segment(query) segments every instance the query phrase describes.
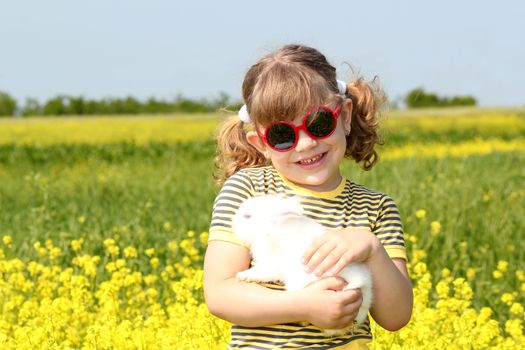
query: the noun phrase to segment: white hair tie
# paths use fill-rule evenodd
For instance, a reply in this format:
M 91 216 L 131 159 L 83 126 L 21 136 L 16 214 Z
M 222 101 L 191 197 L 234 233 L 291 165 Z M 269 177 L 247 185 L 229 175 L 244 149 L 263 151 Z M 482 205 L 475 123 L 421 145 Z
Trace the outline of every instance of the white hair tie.
M 248 113 L 247 107 L 245 103 L 238 112 L 239 119 L 243 122 L 246 123 L 250 123 L 251 121 L 251 119 Z
M 251 121 L 250 115 L 249 115 L 246 104 L 244 104 L 240 109 L 238 112 L 238 116 L 241 121 L 245 123 L 250 123 Z M 339 80 L 337 80 L 337 84 L 339 92 L 339 93 L 344 94 L 346 94 L 347 90 L 347 86 L 346 82 Z
M 339 80 L 337 80 L 337 84 L 339 92 L 339 93 L 344 94 L 346 94 L 347 90 L 347 86 L 346 82 Z

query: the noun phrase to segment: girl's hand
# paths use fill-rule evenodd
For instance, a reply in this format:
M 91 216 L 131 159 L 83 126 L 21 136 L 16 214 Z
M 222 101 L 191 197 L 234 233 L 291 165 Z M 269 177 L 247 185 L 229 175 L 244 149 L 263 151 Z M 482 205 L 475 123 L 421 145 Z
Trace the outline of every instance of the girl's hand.
M 342 290 L 347 283 L 341 277 L 327 277 L 315 282 L 296 292 L 298 304 L 299 319 L 307 321 L 320 328 L 329 329 L 339 329 L 347 326 L 354 320 L 358 313 L 362 302 L 362 295 L 360 289 L 356 289 Z
M 376 236 L 368 230 L 360 229 L 356 230 L 329 230 L 322 236 L 316 239 L 303 255 L 302 261 L 305 265 L 306 272 L 313 272 L 318 276 L 336 276 L 349 262 L 365 262 L 372 256 L 380 243 Z

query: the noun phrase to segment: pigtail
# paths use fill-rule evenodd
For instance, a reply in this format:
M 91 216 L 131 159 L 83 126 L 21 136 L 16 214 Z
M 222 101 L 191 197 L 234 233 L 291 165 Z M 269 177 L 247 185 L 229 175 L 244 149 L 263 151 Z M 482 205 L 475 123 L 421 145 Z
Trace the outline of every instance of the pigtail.
M 347 97 L 352 99 L 353 105 L 351 125 L 351 129 L 350 133 L 347 137 L 347 147 L 345 155 L 354 159 L 357 163 L 361 163 L 364 170 L 370 170 L 379 160 L 377 152 L 374 148 L 376 144 L 384 144 L 379 134 L 379 117 L 383 108 L 386 104 L 386 97 L 379 86 L 377 79 L 375 77 L 369 84 L 361 78 L 353 81 L 347 85 Z
M 218 138 L 218 144 L 217 153 L 215 159 L 215 166 L 214 179 L 218 184 L 222 184 L 229 177 L 241 169 L 247 167 L 259 167 L 267 165 L 267 161 L 265 157 L 249 144 L 246 138 L 246 133 L 244 129 L 244 123 L 240 121 L 237 114 L 226 119 L 220 127 Z

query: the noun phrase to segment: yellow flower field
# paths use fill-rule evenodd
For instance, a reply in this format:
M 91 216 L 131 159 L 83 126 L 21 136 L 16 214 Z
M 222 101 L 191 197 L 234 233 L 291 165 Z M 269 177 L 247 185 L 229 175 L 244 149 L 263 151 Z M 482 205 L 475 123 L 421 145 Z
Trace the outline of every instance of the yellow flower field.
M 434 158 L 441 159 L 447 157 L 465 157 L 473 155 L 479 155 L 495 153 L 510 152 L 525 152 L 525 139 L 516 139 L 507 141 L 499 139 L 486 139 L 476 138 L 476 139 L 455 143 L 410 143 L 396 147 L 387 147 L 383 150 L 380 150 L 381 159 L 387 160 L 391 160 L 409 158 Z
M 8 349 L 225 349 L 229 336 L 229 324 L 208 314 L 202 298 L 203 273 L 201 269 L 202 257 L 195 246 L 207 240 L 207 233 L 201 233 L 198 238 L 191 230 L 185 239 L 168 243 L 168 258 L 162 261 L 158 260 L 154 247 L 140 252 L 136 247 L 119 245 L 119 241 L 109 237 L 104 242 L 104 255 L 94 256 L 82 249 L 82 239 L 71 241 L 67 250 L 63 251 L 50 241 L 33 244 L 40 258 L 36 261 L 24 261 L 11 256 L 13 249 L 11 237 L 3 236 L 3 248 L 0 252 L 0 293 L 1 297 L 0 334 L 0 348 Z M 449 270 L 443 270 L 440 281 L 433 287 L 426 263 L 426 253 L 419 248 L 415 236 L 407 235 L 412 257 L 409 268 L 414 285 L 415 305 L 411 323 L 400 331 L 391 333 L 372 323 L 374 339 L 371 349 L 516 349 L 525 346 L 523 305 L 515 302 L 515 295 L 509 292 L 501 296 L 508 306 L 507 318 L 503 328 L 492 316 L 492 310 L 486 307 L 477 312 L 471 305 L 473 294 L 468 277 L 451 278 Z M 522 284 L 521 294 L 525 292 L 525 274 L 521 269 L 517 275 Z M 505 270 L 503 260 L 499 269 Z
M 193 115 L 161 116 L 121 117 L 107 117 L 99 116 L 95 117 L 41 118 L 0 120 L 0 145 L 5 144 L 27 145 L 82 144 L 94 145 L 121 142 L 130 142 L 140 145 L 146 144 L 153 141 L 158 142 L 170 142 L 209 138 L 213 135 L 217 124 L 217 115 L 201 114 Z
M 56 117 L 20 119 L 0 119 L 0 145 L 7 144 L 23 145 L 86 144 L 90 145 L 123 142 L 131 142 L 142 145 L 152 142 L 167 143 L 181 141 L 198 140 L 214 137 L 218 122 L 232 114 L 225 112 L 215 114 L 189 114 L 158 116 L 154 115 L 123 117 L 108 116 L 84 117 Z M 509 110 L 462 109 L 398 111 L 394 111 L 382 120 L 386 134 L 398 133 L 416 135 L 423 131 L 430 131 L 437 134 L 445 134 L 449 132 L 461 132 L 467 130 L 480 138 L 488 135 L 493 138 L 501 134 L 509 135 L 525 131 L 525 110 L 519 109 Z

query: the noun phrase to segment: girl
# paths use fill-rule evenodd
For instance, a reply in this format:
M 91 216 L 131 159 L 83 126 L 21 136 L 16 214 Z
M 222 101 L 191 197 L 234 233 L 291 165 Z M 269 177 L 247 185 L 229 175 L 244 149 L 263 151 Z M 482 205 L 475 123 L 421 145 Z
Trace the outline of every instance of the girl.
M 398 209 L 390 197 L 352 182 L 340 174 L 339 166 L 345 156 L 352 158 L 368 170 L 378 161 L 374 145 L 379 142 L 377 114 L 383 96 L 360 79 L 349 84 L 336 81 L 336 71 L 321 53 L 312 48 L 298 45 L 289 45 L 263 58 L 249 69 L 243 82 L 243 97 L 246 104 L 237 115 L 226 121 L 219 135 L 218 167 L 226 181 L 215 200 L 204 266 L 204 288 L 206 303 L 211 313 L 233 323 L 229 348 L 270 349 L 367 349 L 371 334 L 369 322 L 360 325 L 350 334 L 332 338 L 323 335 L 319 328 L 343 328 L 353 322 L 362 300 L 360 290 L 343 290 L 346 281 L 334 276 L 351 261 L 368 263 L 373 278 L 374 298 L 370 313 L 377 323 L 388 330 L 397 330 L 407 324 L 411 316 L 413 297 L 406 266 L 405 244 Z M 326 277 L 297 292 L 284 291 L 281 285 L 249 283 L 236 280 L 235 274 L 246 269 L 251 265 L 249 246 L 237 238 L 231 228 L 231 220 L 240 204 L 250 196 L 276 194 L 301 197 L 305 214 L 326 227 L 329 233 L 314 242 L 304 254 L 303 261 L 306 271 Z M 245 132 L 245 125 L 253 129 Z

